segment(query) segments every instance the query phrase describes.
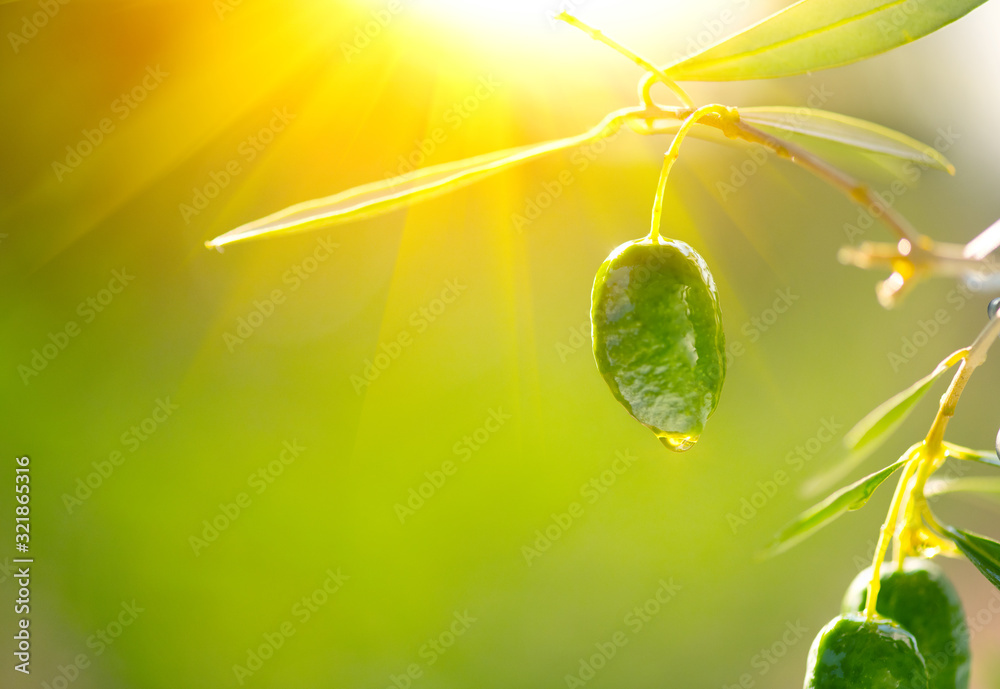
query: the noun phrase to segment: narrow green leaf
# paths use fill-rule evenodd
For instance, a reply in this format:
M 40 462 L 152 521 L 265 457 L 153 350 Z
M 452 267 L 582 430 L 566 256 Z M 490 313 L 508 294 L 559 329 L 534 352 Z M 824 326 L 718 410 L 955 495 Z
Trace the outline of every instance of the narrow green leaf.
M 814 495 L 827 489 L 857 467 L 885 442 L 899 427 L 917 404 L 943 373 L 960 360 L 964 354 L 964 350 L 960 350 L 943 361 L 929 374 L 877 407 L 853 427 L 843 438 L 843 455 L 830 470 L 807 481 L 802 490 L 803 495 Z
M 717 81 L 770 78 L 799 74 L 852 63 L 906 44 L 935 31 L 983 4 L 986 0 L 829 0 L 801 0 L 754 25 L 666 68 L 667 75 L 678 80 Z
M 1000 544 L 988 538 L 952 527 L 947 527 L 946 530 L 959 549 L 994 586 L 1000 589 Z
M 576 136 L 494 152 L 463 160 L 427 167 L 393 178 L 360 186 L 326 197 L 297 204 L 234 229 L 207 242 L 207 248 L 218 248 L 231 243 L 261 236 L 298 232 L 375 216 L 452 191 L 513 166 L 535 158 L 609 136 L 618 130 L 625 116 L 619 111 L 610 115 L 590 131 Z
M 994 467 L 1000 468 L 1000 461 L 995 450 L 975 450 L 950 443 L 944 443 L 947 457 L 962 460 L 974 461 Z
M 882 483 L 910 459 L 908 452 L 904 457 L 879 471 L 835 492 L 826 499 L 803 513 L 780 532 L 763 555 L 770 556 L 781 553 L 795 545 L 825 526 L 845 512 L 856 510 L 863 506 Z
M 970 477 L 966 478 L 944 479 L 933 479 L 926 484 L 925 495 L 932 496 L 962 492 L 969 492 L 995 494 L 1000 494 L 1000 478 L 992 477 Z
M 865 417 L 844 436 L 844 444 L 852 452 L 871 451 L 900 425 L 937 380 L 949 367 L 941 363 L 929 374 L 877 407 Z
M 955 174 L 954 168 L 948 160 L 935 149 L 899 132 L 867 121 L 828 111 L 806 108 L 768 106 L 740 108 L 741 119 L 755 125 L 808 136 L 844 144 L 858 149 L 891 156 Z

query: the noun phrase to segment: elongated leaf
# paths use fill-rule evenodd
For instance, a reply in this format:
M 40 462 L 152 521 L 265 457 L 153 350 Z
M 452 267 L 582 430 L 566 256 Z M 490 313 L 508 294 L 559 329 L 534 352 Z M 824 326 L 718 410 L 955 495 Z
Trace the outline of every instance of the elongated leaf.
M 853 453 L 870 448 L 896 429 L 942 374 L 961 359 L 958 352 L 944 360 L 929 374 L 877 407 L 845 435 L 844 443 Z
M 1000 494 L 1000 478 L 994 477 L 970 477 L 966 478 L 944 479 L 934 479 L 926 483 L 925 495 L 931 496 L 963 492 L 969 492 L 995 494 Z
M 292 233 L 374 216 L 449 192 L 515 165 L 561 150 L 581 145 L 610 135 L 619 129 L 624 116 L 620 113 L 613 113 L 591 130 L 576 136 L 494 152 L 463 160 L 427 167 L 393 178 L 360 186 L 326 197 L 297 204 L 234 229 L 205 243 L 207 247 L 214 248 L 267 234 Z
M 667 75 L 678 80 L 716 81 L 769 78 L 799 74 L 842 65 L 864 59 L 913 41 L 934 31 L 961 17 L 982 4 L 984 0 L 801 0 L 737 34 L 723 40 L 666 68 Z
M 1000 468 L 1000 461 L 995 450 L 975 450 L 956 445 L 952 443 L 945 443 L 946 456 L 954 459 L 974 461 L 995 467 Z
M 770 106 L 740 108 L 741 119 L 753 124 L 783 131 L 792 132 L 839 143 L 867 151 L 888 155 L 954 174 L 954 168 L 946 158 L 933 148 L 894 130 L 860 119 L 822 110 L 803 108 Z
M 1000 589 L 1000 544 L 988 538 L 949 526 L 946 530 L 960 550 L 994 586 Z
M 828 489 L 858 466 L 889 438 L 903 422 L 916 405 L 945 371 L 960 360 L 965 351 L 959 351 L 946 358 L 929 374 L 877 407 L 859 422 L 843 437 L 843 455 L 830 470 L 806 482 L 802 490 L 803 495 L 814 495 Z
M 909 460 L 909 453 L 896 462 L 832 494 L 825 500 L 804 512 L 777 535 L 774 541 L 765 552 L 764 556 L 771 556 L 785 551 L 814 533 L 831 522 L 845 512 L 856 510 L 865 505 L 876 489 L 890 476 Z

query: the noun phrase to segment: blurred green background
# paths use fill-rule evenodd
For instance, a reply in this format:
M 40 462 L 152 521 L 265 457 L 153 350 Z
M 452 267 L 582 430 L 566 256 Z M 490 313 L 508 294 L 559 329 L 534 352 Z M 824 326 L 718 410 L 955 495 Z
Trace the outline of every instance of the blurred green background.
M 729 340 L 746 348 L 731 364 L 722 402 L 697 449 L 672 455 L 618 406 L 594 368 L 586 325 L 592 276 L 611 248 L 645 233 L 664 140 L 623 133 L 605 147 L 557 155 L 406 211 L 344 227 L 207 251 L 202 242 L 281 207 L 424 165 L 577 133 L 634 99 L 636 68 L 573 30 L 549 24 L 547 13 L 566 8 L 662 61 L 754 22 L 779 6 L 769 2 L 387 2 L 122 0 L 67 3 L 9 2 L 0 6 L 3 151 L 0 218 L 4 484 L 0 490 L 5 535 L 12 529 L 13 456 L 32 460 L 32 674 L 12 672 L 12 546 L 0 548 L 4 687 L 416 687 L 799 687 L 811 638 L 838 610 L 841 593 L 868 558 L 890 491 L 788 554 L 762 563 L 752 557 L 781 525 L 809 504 L 796 488 L 831 461 L 836 442 L 820 443 L 823 427 L 846 428 L 979 332 L 988 296 L 961 296 L 946 279 L 923 284 L 899 309 L 884 312 L 874 300 L 875 274 L 839 266 L 834 257 L 858 211 L 824 185 L 780 160 L 751 165 L 747 152 L 691 140 L 671 178 L 665 231 L 702 251 L 719 281 Z M 932 143 L 946 131 L 957 177 L 928 171 L 893 203 L 937 239 L 965 242 L 997 218 L 998 5 L 989 5 L 925 40 L 860 64 L 799 78 L 690 88 L 699 102 L 800 105 L 819 90 L 825 108 L 875 120 Z M 974 639 L 974 687 L 1000 687 L 995 591 L 966 563 L 947 562 L 972 616 L 985 611 Z M 967 446 L 991 447 L 1000 417 L 995 397 L 1000 371 L 992 361 L 970 385 L 948 437 Z M 963 526 L 1000 537 L 995 505 L 941 499 L 938 511 Z M 924 434 L 934 412 L 930 400 L 860 473 L 886 462 Z M 889 188 L 894 167 L 883 160 L 842 159 L 880 190 Z M 901 363 L 892 359 L 939 308 L 949 320 Z M 752 171 L 732 194 L 721 188 L 741 166 Z M 782 293 L 792 304 L 783 315 L 770 311 Z M 863 238 L 889 239 L 876 224 Z M 791 484 L 770 489 L 782 469 Z M 809 461 L 788 458 L 801 445 Z

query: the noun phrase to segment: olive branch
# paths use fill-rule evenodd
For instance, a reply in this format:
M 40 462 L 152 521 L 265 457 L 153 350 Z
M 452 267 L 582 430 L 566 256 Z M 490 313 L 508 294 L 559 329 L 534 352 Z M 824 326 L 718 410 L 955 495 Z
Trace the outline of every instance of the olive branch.
M 801 0 L 745 30 L 667 66 L 660 67 L 568 13 L 556 17 L 625 56 L 645 71 L 638 85 L 639 104 L 611 112 L 590 130 L 575 136 L 488 153 L 469 159 L 437 165 L 286 208 L 234 229 L 205 243 L 215 249 L 253 238 L 272 237 L 375 216 L 441 195 L 528 161 L 605 138 L 625 127 L 641 135 L 673 135 L 662 166 L 653 205 L 649 238 L 658 242 L 666 183 L 686 137 L 714 129 L 729 143 L 760 145 L 813 174 L 879 219 L 894 236 L 894 242 L 866 242 L 840 249 L 839 261 L 865 269 L 889 270 L 890 276 L 877 285 L 877 298 L 884 307 L 891 308 L 919 281 L 935 276 L 959 279 L 980 290 L 1000 288 L 1000 267 L 993 256 L 1000 244 L 1000 220 L 965 244 L 938 242 L 921 232 L 866 184 L 810 151 L 808 141 L 828 141 L 856 151 L 890 156 L 954 174 L 954 167 L 934 148 L 881 125 L 823 110 L 769 106 L 740 108 L 719 104 L 697 105 L 678 82 L 687 81 L 719 81 L 783 77 L 834 67 L 865 59 L 925 36 L 972 11 L 986 0 L 926 0 L 900 24 L 891 20 L 901 3 L 884 0 L 858 0 L 838 16 L 831 0 Z M 871 412 L 843 438 L 843 456 L 831 472 L 812 481 L 813 492 L 841 479 L 880 447 L 946 371 L 958 366 L 926 436 L 890 465 L 843 488 L 803 514 L 778 534 L 767 555 L 782 552 L 848 511 L 859 509 L 892 474 L 902 471 L 877 542 L 865 611 L 868 620 L 874 620 L 883 564 L 893 543 L 895 564 L 900 570 L 906 557 L 965 556 L 1000 589 L 1000 543 L 941 523 L 928 506 L 928 496 L 952 492 L 1000 493 L 1000 480 L 972 479 L 953 481 L 931 479 L 947 460 L 972 461 L 1000 468 L 994 451 L 976 451 L 945 441 L 945 430 L 972 375 L 983 363 L 1000 330 L 994 299 L 988 324 L 968 347 L 949 355 L 930 373 Z M 652 97 L 656 83 L 664 86 L 680 101 L 678 106 L 660 105 Z M 803 143 L 789 141 L 788 136 L 802 137 Z
M 819 109 L 771 106 L 742 108 L 713 104 L 698 107 L 677 82 L 684 79 L 714 81 L 781 77 L 804 73 L 861 60 L 919 38 L 966 14 L 986 0 L 936 1 L 909 19 L 915 26 L 885 28 L 896 2 L 872 1 L 870 10 L 832 23 L 821 12 L 824 0 L 802 0 L 747 29 L 663 69 L 565 11 L 555 16 L 615 50 L 646 70 L 639 84 L 639 105 L 610 112 L 598 125 L 580 135 L 500 151 L 430 167 L 293 206 L 245 224 L 205 243 L 215 249 L 248 239 L 297 232 L 372 217 L 441 195 L 512 167 L 555 152 L 591 143 L 616 133 L 623 125 L 642 135 L 675 135 L 666 157 L 654 206 L 654 221 L 662 211 L 662 190 L 683 139 L 700 124 L 720 131 L 729 142 L 761 145 L 780 157 L 808 170 L 879 219 L 898 239 L 893 243 L 866 242 L 841 249 L 839 261 L 865 269 L 888 269 L 891 275 L 877 286 L 879 303 L 890 309 L 918 281 L 935 276 L 960 278 L 979 290 L 1000 286 L 1000 265 L 990 257 L 1000 245 L 1000 223 L 991 226 L 965 245 L 937 242 L 916 230 L 910 222 L 864 183 L 797 144 L 770 132 L 775 131 L 828 141 L 861 151 L 895 157 L 954 174 L 954 166 L 932 147 L 881 125 Z M 651 96 L 656 83 L 666 85 L 682 104 L 678 107 L 659 106 Z

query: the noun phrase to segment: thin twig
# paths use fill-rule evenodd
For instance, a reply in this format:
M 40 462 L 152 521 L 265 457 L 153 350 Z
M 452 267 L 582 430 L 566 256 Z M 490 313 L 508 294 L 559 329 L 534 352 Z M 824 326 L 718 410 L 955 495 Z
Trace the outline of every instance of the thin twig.
M 555 18 L 583 31 L 593 39 L 605 44 L 631 60 L 639 66 L 648 71 L 669 88 L 687 108 L 695 108 L 692 98 L 681 87 L 656 65 L 607 36 L 601 31 L 592 27 L 565 11 L 561 11 Z M 652 105 L 651 101 L 644 97 L 644 104 Z

